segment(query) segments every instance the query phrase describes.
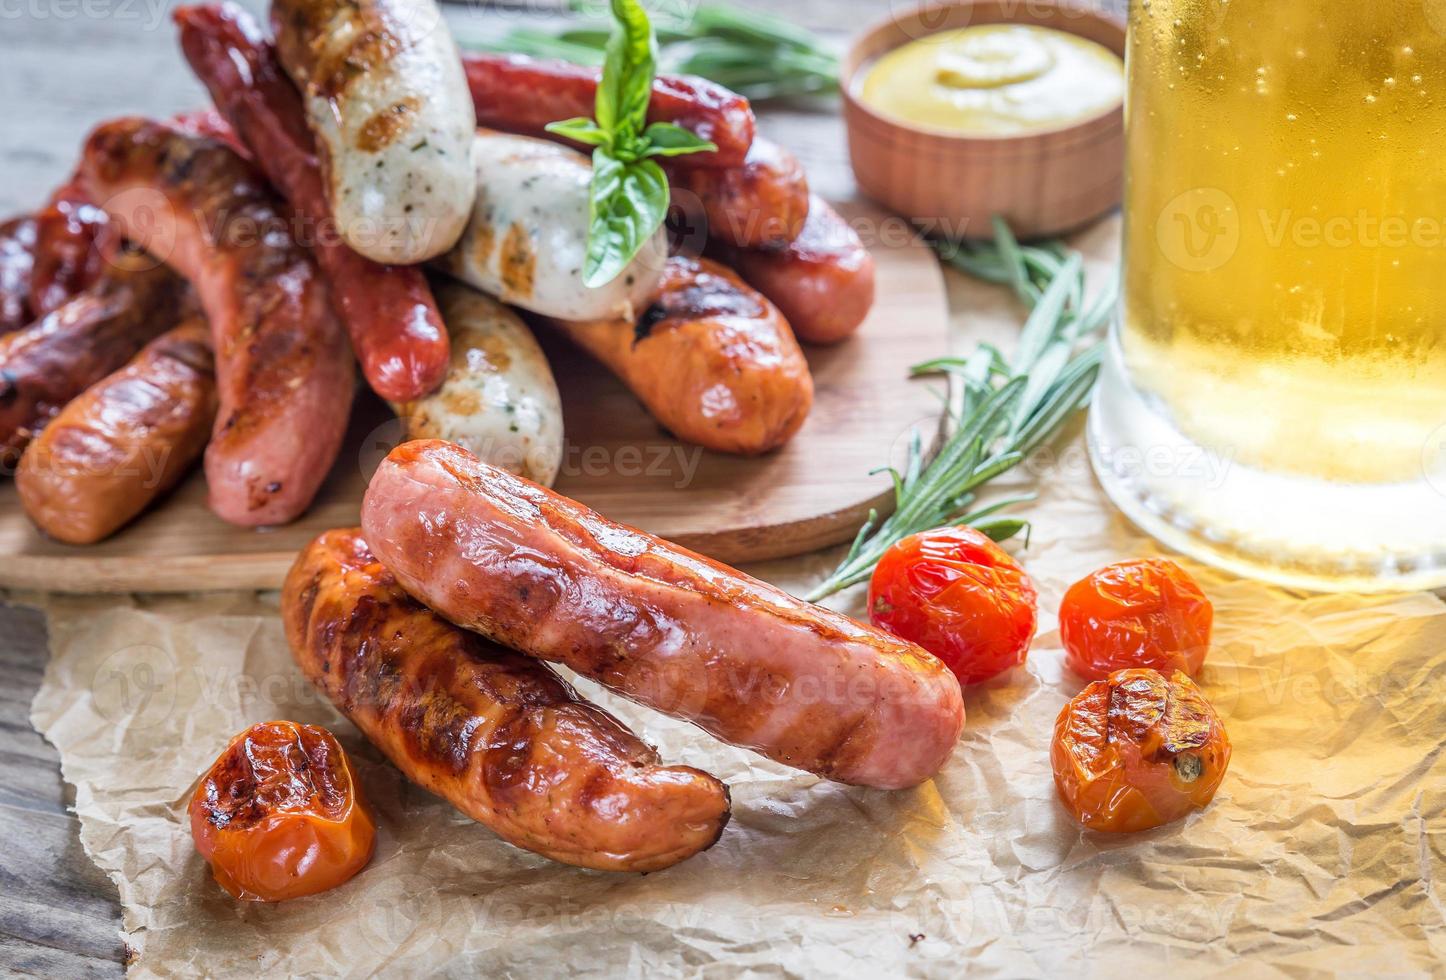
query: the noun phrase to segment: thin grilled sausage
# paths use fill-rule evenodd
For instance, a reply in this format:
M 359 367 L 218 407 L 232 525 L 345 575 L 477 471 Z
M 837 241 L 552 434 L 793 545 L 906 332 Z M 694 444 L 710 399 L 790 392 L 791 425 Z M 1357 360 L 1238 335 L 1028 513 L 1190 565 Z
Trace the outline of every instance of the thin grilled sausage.
M 28 325 L 34 318 L 29 302 L 33 273 L 36 238 L 36 222 L 34 217 L 26 215 L 9 219 L 0 225 L 0 335 Z
M 770 451 L 788 442 L 803 424 L 812 405 L 813 384 L 808 365 L 788 325 L 776 308 L 728 269 L 709 260 L 677 256 L 667 259 L 658 297 L 639 319 L 616 318 L 581 322 L 546 320 L 613 371 L 663 426 L 679 438 L 715 451 L 752 455 Z
M 744 574 L 640 531 L 610 521 L 576 502 L 481 462 L 459 447 L 439 442 L 410 442 L 395 448 L 375 473 L 364 499 L 361 524 L 373 551 L 409 593 L 453 622 L 534 657 L 563 664 L 629 698 L 692 722 L 722 740 L 754 750 L 775 761 L 842 782 L 891 789 L 914 786 L 939 772 L 958 740 L 965 716 L 960 685 L 945 665 L 918 646 L 792 596 Z
M 873 305 L 875 292 L 875 262 L 856 232 L 828 203 L 814 195 L 802 233 L 787 245 L 769 249 L 741 249 L 724 246 L 716 253 L 780 309 L 801 341 L 812 344 L 834 344 L 851 336 L 864 321 Z
M 110 274 L 94 287 L 23 329 L 0 336 L 0 466 L 12 473 L 23 448 L 72 400 L 96 382 L 125 364 L 143 345 L 177 323 L 181 283 L 164 268 L 137 267 L 120 258 Z
M 36 237 L 30 297 L 30 306 L 35 317 L 40 317 L 56 309 L 100 280 L 106 268 L 105 254 L 114 238 L 105 212 L 91 202 L 77 184 L 73 181 L 56 190 L 45 208 L 36 215 Z
M 123 368 L 96 383 L 70 402 L 25 451 L 16 475 L 16 488 L 27 514 L 40 529 L 57 540 L 84 545 L 104 539 L 127 524 L 181 479 L 204 450 L 216 411 L 215 379 L 207 324 L 192 318 L 152 341 Z
M 437 284 L 436 294 L 452 336 L 452 366 L 441 387 L 423 399 L 393 405 L 409 439 L 432 438 L 458 443 L 488 462 L 549 486 L 559 470 L 563 452 L 563 419 L 559 392 L 548 362 L 529 328 L 514 311 L 487 295 L 455 282 L 444 280 Z
M 469 152 L 476 120 L 457 48 L 434 0 L 272 0 L 271 16 L 279 61 L 299 89 L 320 156 L 330 208 L 343 239 L 360 254 L 376 262 L 391 265 L 415 264 L 443 253 L 455 243 L 471 211 L 476 188 Z
M 288 639 L 300 670 L 411 780 L 441 797 L 512 844 L 570 865 L 609 871 L 654 871 L 669 867 L 713 845 L 731 813 L 727 788 L 715 778 L 694 768 L 662 766 L 656 752 L 609 715 L 583 700 L 548 667 L 450 624 L 407 595 L 368 548 L 356 529 L 325 532 L 301 553 L 285 581 L 281 607 Z
M 743 165 L 729 170 L 679 166 L 682 156 L 663 161 L 672 187 L 673 223 L 690 229 L 702 226 L 709 238 L 745 248 L 781 247 L 796 238 L 803 230 L 810 203 L 809 187 L 802 164 L 793 154 L 761 136 L 755 139 Z
M 542 138 L 548 123 L 593 115 L 601 69 L 561 61 L 541 60 L 514 54 L 469 53 L 462 59 L 479 126 Z M 672 122 L 717 145 L 718 151 L 685 155 L 674 160 L 679 168 L 729 168 L 742 166 L 755 134 L 755 117 L 747 99 L 713 82 L 693 76 L 660 75 L 655 78 L 648 108 L 648 122 Z
M 91 134 L 84 150 L 81 173 L 87 192 L 104 206 L 123 234 L 192 281 L 212 328 L 220 406 L 205 463 L 211 509 L 224 520 L 246 526 L 283 524 L 300 515 L 310 504 L 337 455 L 348 420 L 355 383 L 351 354 L 311 254 L 296 243 L 281 204 L 259 172 L 222 141 L 183 133 L 165 124 L 133 118 L 104 123 Z
M 337 237 L 311 132 L 307 126 L 300 95 L 280 67 L 273 48 L 254 21 L 243 10 L 228 4 L 178 8 L 175 14 L 184 55 L 258 165 L 309 228 L 307 239 L 329 284 L 332 300 L 344 323 L 367 382 L 379 396 L 392 402 L 422 398 L 438 387 L 447 372 L 450 353 L 447 332 L 423 271 L 413 266 L 384 266 L 362 256 Z

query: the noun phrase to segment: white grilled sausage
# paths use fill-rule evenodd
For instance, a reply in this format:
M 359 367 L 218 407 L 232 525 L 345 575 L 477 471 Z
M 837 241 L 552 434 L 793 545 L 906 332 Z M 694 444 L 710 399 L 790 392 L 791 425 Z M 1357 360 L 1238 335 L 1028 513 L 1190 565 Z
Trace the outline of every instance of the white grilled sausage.
M 414 264 L 441 254 L 455 243 L 471 211 L 476 184 L 470 156 L 475 116 L 458 49 L 433 0 L 273 0 L 272 17 L 281 64 L 303 93 L 308 122 L 316 137 L 332 215 L 342 238 L 358 253 L 383 264 Z
M 557 474 L 563 450 L 562 412 L 558 390 L 547 361 L 530 330 L 515 313 L 492 298 L 455 282 L 438 279 L 434 284 L 436 299 L 451 338 L 451 364 L 443 385 L 424 399 L 393 406 L 405 425 L 407 439 L 439 439 L 461 445 L 480 458 L 543 485 L 550 485 Z
M 667 240 L 662 227 L 645 243 L 629 266 L 611 282 L 593 289 L 582 283 L 589 217 L 590 161 L 582 154 L 549 141 L 482 130 L 476 136 L 473 154 L 477 170 L 478 191 L 470 222 L 454 249 L 437 262 L 439 267 L 475 287 L 523 309 L 564 320 L 635 319 L 651 304 L 667 257 Z

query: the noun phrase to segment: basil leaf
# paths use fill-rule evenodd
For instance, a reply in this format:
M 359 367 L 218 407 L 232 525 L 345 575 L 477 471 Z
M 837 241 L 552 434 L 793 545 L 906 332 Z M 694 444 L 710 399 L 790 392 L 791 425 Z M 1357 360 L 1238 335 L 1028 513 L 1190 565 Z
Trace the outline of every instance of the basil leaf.
M 611 9 L 617 24 L 607 46 L 601 82 L 596 96 L 595 115 L 600 128 L 612 134 L 615 143 L 626 142 L 626 137 L 635 136 L 643 131 L 657 63 L 657 43 L 646 13 L 637 0 L 611 0 Z
M 643 157 L 673 156 L 717 150 L 717 144 L 701 138 L 691 131 L 671 123 L 655 122 L 647 127 L 643 134 L 643 138 L 646 148 L 643 153 Z
M 665 175 L 657 163 L 650 159 L 630 161 L 622 160 L 600 146 L 593 154 L 593 175 L 590 187 L 589 228 L 583 283 L 590 288 L 600 287 L 616 278 L 627 266 L 642 246 L 661 226 L 669 204 L 669 189 Z
M 546 131 L 559 135 L 571 140 L 594 146 L 606 146 L 611 140 L 611 135 L 605 130 L 598 126 L 594 120 L 582 117 L 550 123 L 545 127 Z

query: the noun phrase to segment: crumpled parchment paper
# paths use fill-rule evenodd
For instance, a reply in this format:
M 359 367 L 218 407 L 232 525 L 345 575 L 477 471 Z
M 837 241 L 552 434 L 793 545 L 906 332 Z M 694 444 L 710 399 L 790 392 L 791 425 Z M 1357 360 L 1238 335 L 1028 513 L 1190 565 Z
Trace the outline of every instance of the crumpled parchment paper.
M 1065 588 L 1101 563 L 1158 551 L 1112 511 L 1093 482 L 1078 431 L 1029 466 L 1042 487 L 1031 545 L 1020 553 L 1041 591 L 1041 626 L 1026 668 L 967 693 L 967 732 L 944 772 L 922 788 L 893 793 L 836 786 L 718 743 L 689 726 L 616 699 L 585 682 L 578 685 L 660 747 L 666 760 L 707 768 L 732 786 L 734 817 L 716 847 L 670 870 L 639 877 L 573 870 L 514 848 L 402 778 L 304 682 L 290 661 L 273 595 L 45 600 L 53 654 L 32 721 L 60 750 L 64 778 L 75 786 L 83 847 L 118 882 L 135 976 L 297 974 L 585 975 L 956 976 L 963 970 L 1005 974 L 1213 973 L 1249 963 L 1261 972 L 1296 975 L 1333 971 L 1428 974 L 1446 963 L 1446 604 L 1433 595 L 1307 597 L 1190 566 L 1216 604 L 1216 639 L 1202 679 L 1236 746 L 1230 770 L 1212 807 L 1178 824 L 1123 838 L 1084 833 L 1055 801 L 1047 743 L 1060 706 L 1083 685 L 1063 670 L 1054 615 Z M 192 784 L 237 730 L 276 717 L 332 726 L 357 761 L 360 780 L 380 818 L 377 855 L 368 869 L 340 890 L 275 906 L 238 904 L 221 892 L 191 844 L 184 812 Z M 949 276 L 961 344 L 1018 323 L 1019 313 L 1004 292 Z M 836 552 L 752 570 L 800 591 L 832 566 Z M 1095 255 L 1108 252 L 1109 226 L 1085 243 Z M 860 614 L 857 591 L 834 604 Z

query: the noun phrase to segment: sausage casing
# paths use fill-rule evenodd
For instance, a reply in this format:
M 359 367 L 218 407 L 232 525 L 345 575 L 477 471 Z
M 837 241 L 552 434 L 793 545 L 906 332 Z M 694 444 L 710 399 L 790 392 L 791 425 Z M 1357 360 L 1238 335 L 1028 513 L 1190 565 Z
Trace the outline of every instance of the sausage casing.
M 563 450 L 563 421 L 560 395 L 548 362 L 530 329 L 515 312 L 489 296 L 453 281 L 439 281 L 435 293 L 452 337 L 451 369 L 440 387 L 427 397 L 392 406 L 404 424 L 407 439 L 440 439 L 462 445 L 483 460 L 549 486 L 560 468 Z
M 89 136 L 80 168 L 87 193 L 103 204 L 120 231 L 193 282 L 212 329 L 220 406 L 205 462 L 211 510 L 226 521 L 249 526 L 287 523 L 307 509 L 336 457 L 348 422 L 355 378 L 347 342 L 311 253 L 296 243 L 286 214 L 261 173 L 223 142 L 185 133 L 159 123 L 133 118 L 104 123 Z
M 29 302 L 33 274 L 37 227 L 34 216 L 18 216 L 0 224 L 0 334 L 7 333 L 27 325 L 34 319 Z
M 306 114 L 319 151 L 332 213 L 347 244 L 370 260 L 387 265 L 416 264 L 444 252 L 455 243 L 471 211 L 476 185 L 470 155 L 475 118 L 457 47 L 434 0 L 272 0 L 271 15 L 280 62 L 303 95 Z
M 502 301 L 539 314 L 577 320 L 610 317 L 634 318 L 651 301 L 667 255 L 666 231 L 660 226 L 616 278 L 596 288 L 585 285 L 582 274 L 587 250 L 592 164 L 585 155 L 550 141 L 483 130 L 476 134 L 474 153 L 478 191 L 472 216 L 456 247 L 436 262 L 437 267 Z
M 601 69 L 560 61 L 542 60 L 514 54 L 469 53 L 462 59 L 479 126 L 537 137 L 548 136 L 544 127 L 553 122 L 593 115 Z M 716 145 L 718 151 L 685 155 L 674 160 L 678 167 L 731 168 L 741 166 L 754 139 L 755 119 L 748 99 L 703 78 L 663 74 L 655 78 L 649 103 L 647 121 L 673 123 Z
M 445 376 L 450 354 L 447 333 L 422 268 L 381 265 L 357 253 L 337 236 L 312 136 L 307 124 L 299 93 L 284 73 L 259 27 L 243 10 L 228 4 L 177 8 L 175 15 L 185 56 L 259 166 L 308 227 L 307 240 L 328 282 L 332 299 L 346 327 L 364 376 L 377 395 L 394 402 L 420 398 L 434 390 Z
M 664 162 L 672 188 L 673 223 L 685 227 L 685 239 L 699 225 L 709 238 L 745 248 L 782 247 L 802 232 L 810 205 L 809 188 L 803 166 L 794 155 L 769 139 L 755 138 L 742 167 L 719 169 L 680 166 L 677 162 L 687 157 L 670 158 Z
M 121 528 L 180 480 L 204 449 L 216 411 L 215 383 L 207 324 L 192 318 L 152 341 L 122 369 L 102 379 L 68 404 L 25 451 L 15 478 L 20 501 L 33 522 L 53 538 L 76 545 L 97 542 Z
M 113 237 L 106 213 L 91 202 L 76 183 L 70 182 L 56 191 L 45 209 L 36 215 L 36 240 L 30 299 L 30 305 L 36 317 L 43 316 L 98 282 L 106 268 L 105 254 Z
M 755 250 L 723 247 L 718 254 L 780 309 L 801 341 L 813 344 L 835 344 L 852 335 L 864 321 L 873 305 L 875 292 L 875 262 L 855 231 L 829 204 L 814 195 L 800 236 L 782 247 Z
M 817 606 L 649 534 L 610 521 L 576 502 L 481 462 L 459 447 L 437 442 L 410 442 L 397 447 L 379 467 L 364 498 L 361 524 L 374 552 L 408 592 L 451 621 L 520 651 L 564 665 L 628 697 L 696 724 L 722 740 L 752 749 L 778 762 L 843 782 L 890 789 L 913 786 L 935 775 L 955 747 L 965 718 L 960 684 L 941 662 L 916 645 Z
M 713 845 L 731 813 L 727 788 L 715 778 L 694 768 L 661 766 L 656 752 L 603 711 L 582 700 L 550 668 L 450 624 L 407 595 L 371 553 L 356 529 L 327 531 L 302 551 L 286 579 L 282 600 L 283 620 L 295 659 L 301 670 L 408 778 L 440 796 L 511 843 L 567 864 L 609 871 L 651 871 L 666 868 Z
M 181 283 L 166 269 L 117 265 L 100 283 L 25 328 L 0 337 L 0 464 L 10 473 L 19 461 L 19 454 L 58 412 L 88 387 L 122 366 L 145 344 L 177 322 Z
M 656 419 L 678 438 L 717 451 L 750 455 L 770 451 L 786 443 L 800 429 L 812 405 L 813 384 L 808 365 L 788 325 L 776 308 L 728 269 L 710 260 L 675 256 L 667 260 L 657 299 L 638 319 L 608 319 L 583 322 L 547 321 L 617 374 Z

